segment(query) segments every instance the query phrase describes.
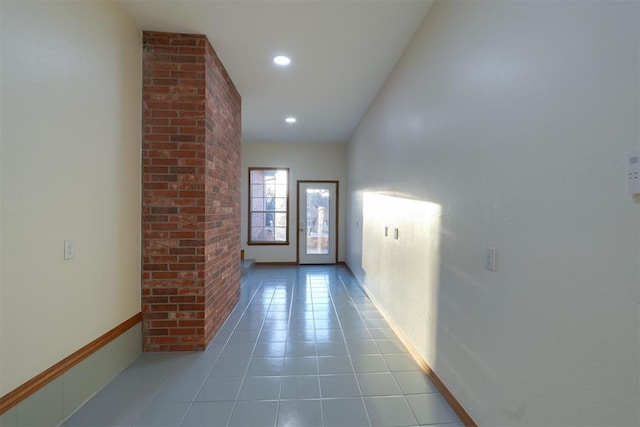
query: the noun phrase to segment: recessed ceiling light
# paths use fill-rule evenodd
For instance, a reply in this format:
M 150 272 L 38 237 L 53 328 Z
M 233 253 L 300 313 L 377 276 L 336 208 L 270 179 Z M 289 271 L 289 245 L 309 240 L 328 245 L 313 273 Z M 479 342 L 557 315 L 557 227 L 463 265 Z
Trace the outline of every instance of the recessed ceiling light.
M 289 57 L 285 56 L 276 56 L 273 58 L 273 62 L 277 65 L 282 66 L 286 66 L 290 64 L 291 63 L 291 59 Z
M 297 119 L 294 117 L 287 117 L 285 120 L 286 123 L 292 124 L 297 122 Z

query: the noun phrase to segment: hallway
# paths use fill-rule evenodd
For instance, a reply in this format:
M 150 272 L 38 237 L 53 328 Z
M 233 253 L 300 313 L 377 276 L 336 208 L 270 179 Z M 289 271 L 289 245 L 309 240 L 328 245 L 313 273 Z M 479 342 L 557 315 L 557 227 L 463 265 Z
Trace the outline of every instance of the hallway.
M 401 344 L 346 268 L 338 266 L 268 267 L 258 265 L 244 277 L 240 302 L 205 352 L 191 353 L 145 353 L 89 401 L 63 425 L 68 426 L 332 426 L 399 426 L 432 425 L 462 426 L 458 418 Z

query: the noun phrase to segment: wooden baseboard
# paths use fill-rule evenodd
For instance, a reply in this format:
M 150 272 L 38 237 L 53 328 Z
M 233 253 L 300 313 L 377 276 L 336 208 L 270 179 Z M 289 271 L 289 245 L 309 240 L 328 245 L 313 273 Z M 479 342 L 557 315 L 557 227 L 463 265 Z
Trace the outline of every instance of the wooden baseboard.
M 294 266 L 301 265 L 297 262 L 292 262 L 255 262 L 254 265 L 259 266 Z M 334 264 L 319 264 L 322 265 L 339 265 L 349 267 L 342 261 L 340 261 Z M 310 265 L 315 265 L 313 264 L 307 264 Z
M 388 315 L 372 293 L 368 289 L 353 273 L 348 265 L 344 264 L 354 278 L 358 285 L 373 303 L 377 309 L 385 319 L 393 331 L 408 350 L 412 357 L 420 366 L 426 374 L 432 381 L 443 397 L 462 421 L 466 427 L 478 427 L 477 424 L 440 379 L 426 361 L 422 357 L 405 334 L 397 327 L 395 323 Z
M 299 263 L 293 262 L 255 262 L 256 267 L 257 266 L 297 266 L 298 264 Z
M 4 413 L 38 391 L 76 365 L 142 321 L 142 313 L 138 313 L 83 347 L 49 368 L 34 377 L 30 380 L 8 393 L 0 398 L 0 416 Z

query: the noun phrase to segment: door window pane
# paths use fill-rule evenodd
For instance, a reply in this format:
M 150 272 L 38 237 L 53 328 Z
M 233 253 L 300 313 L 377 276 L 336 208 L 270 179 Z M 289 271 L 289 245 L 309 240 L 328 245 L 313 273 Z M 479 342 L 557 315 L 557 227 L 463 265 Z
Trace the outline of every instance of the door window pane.
M 306 241 L 306 255 L 319 254 L 325 255 L 329 253 L 329 226 L 330 222 L 329 213 L 329 199 L 330 193 L 328 189 L 306 189 L 307 232 Z

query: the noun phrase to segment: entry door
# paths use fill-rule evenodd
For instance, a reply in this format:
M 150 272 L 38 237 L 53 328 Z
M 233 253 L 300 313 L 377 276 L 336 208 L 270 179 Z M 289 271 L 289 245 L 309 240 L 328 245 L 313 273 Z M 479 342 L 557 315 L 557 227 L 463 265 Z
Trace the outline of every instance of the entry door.
M 338 185 L 337 181 L 298 181 L 298 259 L 300 264 L 333 264 L 337 262 L 337 215 Z

